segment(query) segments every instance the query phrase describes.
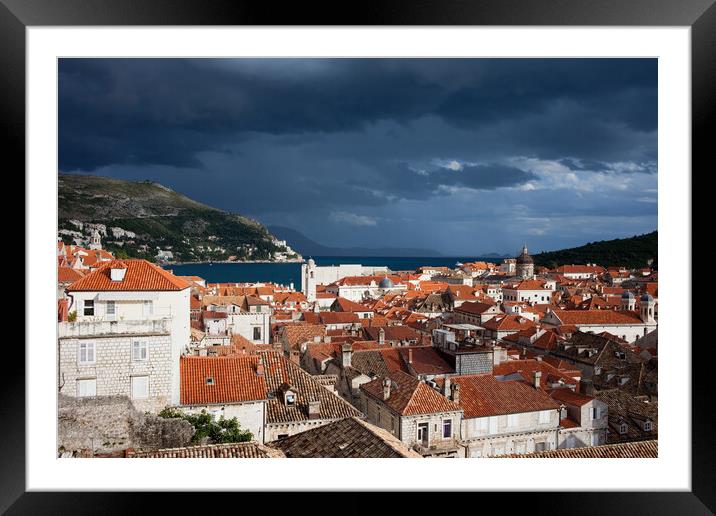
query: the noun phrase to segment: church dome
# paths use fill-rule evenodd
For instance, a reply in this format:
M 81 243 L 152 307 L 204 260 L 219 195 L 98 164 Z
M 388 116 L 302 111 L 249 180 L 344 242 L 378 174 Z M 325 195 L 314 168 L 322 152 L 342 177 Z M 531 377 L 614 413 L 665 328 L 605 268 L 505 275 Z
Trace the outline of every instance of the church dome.
M 646 302 L 653 302 L 654 300 L 654 299 L 649 293 L 645 293 L 645 294 L 641 296 L 641 301 Z
M 622 294 L 621 298 L 626 300 L 627 299 L 634 299 L 635 296 L 634 295 L 631 291 L 626 291 Z
M 385 289 L 389 289 L 394 287 L 394 285 L 391 279 L 386 276 L 380 281 L 379 286 L 380 288 Z
M 520 255 L 516 257 L 516 263 L 519 264 L 533 264 L 533 260 L 531 256 L 529 255 L 526 244 L 525 244 Z
M 309 267 L 314 267 L 315 265 L 315 261 L 311 258 L 310 258 L 307 263 Z

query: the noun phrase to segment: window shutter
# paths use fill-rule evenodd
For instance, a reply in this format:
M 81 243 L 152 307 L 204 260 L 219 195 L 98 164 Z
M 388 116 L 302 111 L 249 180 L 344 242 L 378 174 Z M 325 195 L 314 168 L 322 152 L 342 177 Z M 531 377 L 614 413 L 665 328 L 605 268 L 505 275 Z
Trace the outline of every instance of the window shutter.
M 131 378 L 131 383 L 132 399 L 141 399 L 149 397 L 149 391 L 148 376 L 135 376 Z

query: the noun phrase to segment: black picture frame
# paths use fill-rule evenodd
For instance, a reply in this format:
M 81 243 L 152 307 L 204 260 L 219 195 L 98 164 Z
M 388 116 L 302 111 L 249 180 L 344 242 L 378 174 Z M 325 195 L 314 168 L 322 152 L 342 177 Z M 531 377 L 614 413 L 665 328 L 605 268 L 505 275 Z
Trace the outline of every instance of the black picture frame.
M 30 26 L 153 25 L 438 25 L 671 26 L 691 26 L 692 60 L 692 171 L 712 165 L 714 144 L 707 134 L 713 134 L 716 99 L 716 7 L 713 0 L 523 0 L 386 2 L 324 5 L 301 3 L 250 2 L 241 0 L 0 0 L 0 119 L 8 157 L 17 170 L 25 170 L 25 29 Z M 708 359 L 692 362 L 692 492 L 529 493 L 479 493 L 506 508 L 524 504 L 527 510 L 555 514 L 710 514 L 716 511 L 716 483 L 710 427 L 713 420 L 713 402 L 708 394 Z M 5 367 L 0 407 L 0 511 L 10 514 L 118 513 L 145 512 L 159 495 L 147 493 L 25 493 L 25 381 L 24 354 L 12 356 L 13 368 Z M 300 494 L 288 504 L 293 511 L 331 510 L 350 513 L 376 510 L 378 502 L 359 493 L 346 493 L 337 505 L 318 501 L 310 502 L 307 495 Z M 446 493 L 434 496 L 427 492 L 400 498 L 403 510 L 417 503 L 423 512 L 435 509 L 445 513 Z M 204 496 L 173 492 L 161 501 L 164 512 L 174 508 L 209 507 Z M 266 493 L 241 495 L 241 507 L 260 507 L 266 503 Z M 555 483 L 563 474 L 586 474 L 590 472 L 555 472 Z M 685 341 L 667 345 L 690 346 L 691 336 L 685 336 Z M 693 172 L 684 171 L 684 180 L 693 180 Z M 691 249 L 683 251 L 685 260 L 691 259 Z M 216 506 L 218 494 L 212 494 L 211 506 Z

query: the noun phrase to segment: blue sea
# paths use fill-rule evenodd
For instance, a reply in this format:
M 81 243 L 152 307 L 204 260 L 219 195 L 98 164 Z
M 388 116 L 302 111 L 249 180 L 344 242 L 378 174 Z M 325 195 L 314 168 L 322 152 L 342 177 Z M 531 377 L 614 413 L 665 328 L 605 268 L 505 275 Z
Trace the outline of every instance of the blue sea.
M 301 281 L 301 263 L 198 263 L 196 264 L 166 265 L 165 269 L 172 270 L 176 275 L 189 276 L 200 276 L 210 283 L 223 282 L 272 282 L 277 284 L 286 285 L 293 283 L 296 289 L 300 289 Z M 359 264 L 369 266 L 385 266 L 394 271 L 414 270 L 421 266 L 438 266 L 455 267 L 457 262 L 483 261 L 501 262 L 502 259 L 473 257 L 347 257 L 313 256 L 314 260 L 318 266 L 348 264 Z

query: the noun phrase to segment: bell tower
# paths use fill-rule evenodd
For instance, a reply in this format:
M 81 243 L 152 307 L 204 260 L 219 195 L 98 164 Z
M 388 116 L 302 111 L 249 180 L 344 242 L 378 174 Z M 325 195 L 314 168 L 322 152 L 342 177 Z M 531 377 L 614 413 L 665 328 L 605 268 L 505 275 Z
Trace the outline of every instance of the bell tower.
M 315 262 L 311 257 L 307 263 L 302 265 L 302 290 L 307 299 L 308 302 L 314 302 L 316 299 L 316 267 Z
M 641 320 L 645 323 L 656 323 L 655 316 L 655 300 L 650 294 L 646 293 L 640 298 L 640 316 Z
M 516 275 L 524 279 L 531 278 L 534 276 L 534 263 L 532 258 L 528 252 L 527 245 L 525 243 L 520 254 L 516 259 Z

